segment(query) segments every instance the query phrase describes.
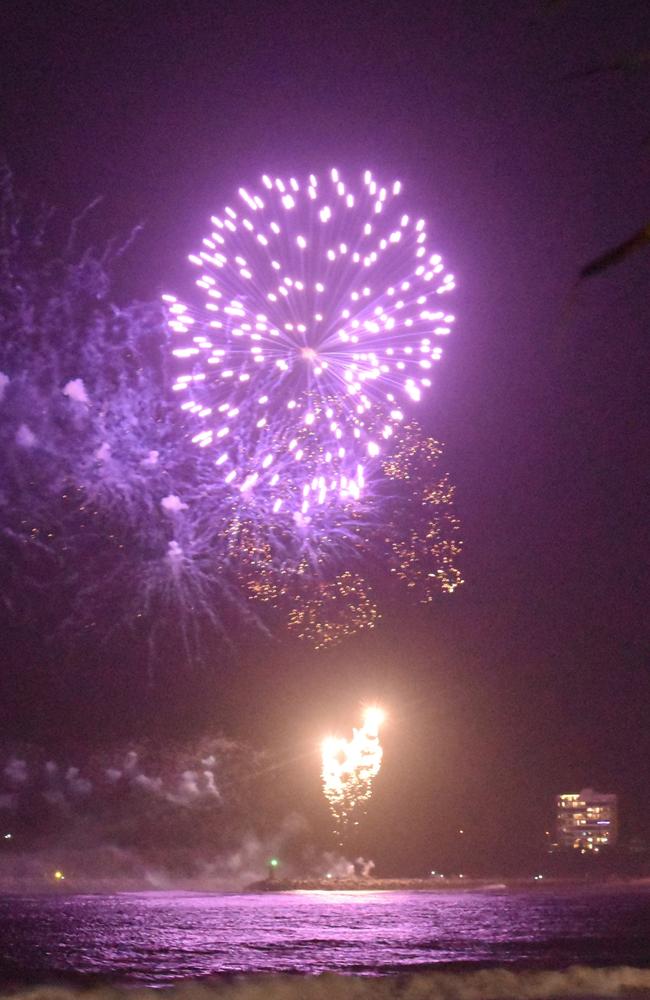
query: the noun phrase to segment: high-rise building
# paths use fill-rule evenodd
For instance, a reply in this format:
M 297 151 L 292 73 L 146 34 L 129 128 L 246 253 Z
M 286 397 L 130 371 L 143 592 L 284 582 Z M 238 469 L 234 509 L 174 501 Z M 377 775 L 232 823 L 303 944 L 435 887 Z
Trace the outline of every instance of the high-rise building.
M 558 846 L 564 848 L 573 848 L 584 852 L 591 851 L 598 852 L 602 847 L 615 845 L 618 834 L 618 800 L 616 794 L 604 794 L 587 787 L 578 793 L 560 794 L 556 799 L 556 841 Z

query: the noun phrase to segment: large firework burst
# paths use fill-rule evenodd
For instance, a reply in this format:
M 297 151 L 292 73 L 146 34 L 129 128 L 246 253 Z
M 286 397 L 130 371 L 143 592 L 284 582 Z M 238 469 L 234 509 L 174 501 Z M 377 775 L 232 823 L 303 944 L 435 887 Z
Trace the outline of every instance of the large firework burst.
M 442 297 L 454 288 L 454 278 L 429 246 L 425 221 L 400 208 L 401 183 L 382 187 L 367 170 L 360 185 L 349 186 L 335 168 L 322 181 L 313 174 L 303 180 L 262 177 L 261 194 L 240 187 L 235 205 L 212 217 L 213 230 L 190 260 L 201 271 L 196 283 L 205 295 L 204 309 L 191 309 L 172 295 L 165 295 L 179 368 L 173 388 L 182 398 L 181 407 L 200 419 L 194 442 L 215 450 L 218 474 L 240 494 L 261 493 L 274 514 L 282 510 L 302 519 L 315 507 L 359 498 L 366 486 L 369 465 L 390 451 L 392 439 L 408 408 L 431 387 L 431 371 L 454 321 Z
M 155 646 L 177 631 L 191 660 L 214 629 L 236 641 L 242 621 L 281 635 L 284 629 L 319 648 L 376 623 L 381 616 L 380 592 L 388 575 L 424 602 L 460 583 L 456 560 L 460 546 L 451 485 L 439 467 L 441 448 L 411 418 L 454 318 L 441 305 L 455 282 L 427 247 L 426 225 L 398 209 L 400 185 L 383 188 L 368 174 L 354 191 L 334 171 L 320 183 L 313 176 L 304 182 L 264 179 L 260 195 L 241 190 L 237 205 L 213 220 L 213 232 L 194 260 L 206 306 L 192 310 L 168 295 L 163 316 L 156 304 L 117 306 L 109 299 L 111 254 L 51 245 L 46 219 L 32 223 L 14 201 L 7 177 L 0 178 L 0 444 L 0 600 L 11 617 L 51 624 L 104 636 L 129 622 Z

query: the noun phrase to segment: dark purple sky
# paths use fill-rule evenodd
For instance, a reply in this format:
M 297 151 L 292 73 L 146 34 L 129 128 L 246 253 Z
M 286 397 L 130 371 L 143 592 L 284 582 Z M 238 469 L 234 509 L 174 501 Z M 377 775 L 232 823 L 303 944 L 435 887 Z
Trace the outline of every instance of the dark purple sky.
M 650 751 L 644 562 L 647 548 L 647 410 L 643 399 L 650 314 L 648 252 L 573 290 L 580 266 L 648 221 L 650 70 L 566 80 L 565 75 L 649 46 L 650 5 L 643 1 L 450 0 L 425 3 L 191 2 L 22 3 L 3 4 L 0 69 L 6 151 L 20 187 L 71 214 L 102 193 L 104 236 L 147 223 L 121 277 L 121 295 L 145 297 L 190 286 L 184 257 L 233 188 L 263 173 L 339 167 L 402 177 L 408 197 L 432 222 L 432 234 L 459 279 L 457 331 L 447 350 L 424 421 L 445 442 L 464 526 L 466 587 L 428 609 L 394 606 L 375 634 L 351 640 L 325 655 L 290 646 L 252 648 L 226 668 L 215 644 L 213 672 L 196 676 L 179 669 L 176 681 L 147 691 L 144 667 L 125 648 L 67 663 L 57 650 L 22 644 L 5 671 L 3 693 L 15 698 L 10 716 L 24 738 L 108 737 L 119 730 L 187 731 L 208 721 L 263 745 L 310 746 L 333 721 L 350 728 L 365 697 L 383 699 L 393 719 L 386 733 L 387 760 L 375 803 L 375 854 L 411 866 L 451 839 L 458 824 L 484 830 L 497 845 L 541 837 L 555 793 L 591 785 L 620 793 L 629 831 L 650 829 L 647 769 Z M 301 789 L 313 782 L 314 760 L 288 777 Z

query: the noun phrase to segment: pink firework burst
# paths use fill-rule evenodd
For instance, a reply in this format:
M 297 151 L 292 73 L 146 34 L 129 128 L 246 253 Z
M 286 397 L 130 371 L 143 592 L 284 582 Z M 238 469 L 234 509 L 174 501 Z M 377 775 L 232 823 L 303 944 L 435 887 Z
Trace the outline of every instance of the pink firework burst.
M 304 517 L 315 507 L 359 499 L 373 470 L 390 451 L 394 431 L 431 385 L 431 370 L 455 321 L 444 301 L 455 285 L 439 254 L 430 249 L 425 221 L 401 207 L 401 182 L 383 187 L 367 170 L 359 184 L 349 186 L 335 168 L 325 178 L 285 179 L 263 176 L 259 193 L 240 188 L 236 202 L 211 220 L 213 228 L 201 250 L 188 258 L 200 271 L 196 284 L 206 296 L 202 308 L 190 307 L 171 295 L 164 295 L 178 368 L 173 388 L 182 398 L 182 408 L 197 416 L 196 445 L 215 449 L 215 465 L 227 484 L 243 495 L 263 497 L 269 513 L 287 512 Z

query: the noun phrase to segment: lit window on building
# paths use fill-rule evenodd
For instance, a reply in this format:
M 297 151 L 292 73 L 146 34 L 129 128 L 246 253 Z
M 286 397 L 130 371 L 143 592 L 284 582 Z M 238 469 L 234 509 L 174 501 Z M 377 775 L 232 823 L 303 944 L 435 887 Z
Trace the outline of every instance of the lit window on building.
M 568 793 L 557 796 L 556 803 L 556 841 L 559 847 L 577 849 L 584 853 L 591 852 L 598 853 L 601 848 L 615 845 L 618 833 L 618 800 L 615 794 L 597 792 L 589 787 L 578 793 Z

